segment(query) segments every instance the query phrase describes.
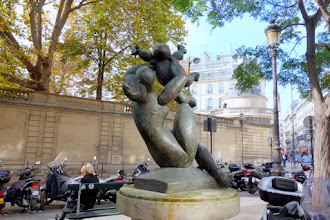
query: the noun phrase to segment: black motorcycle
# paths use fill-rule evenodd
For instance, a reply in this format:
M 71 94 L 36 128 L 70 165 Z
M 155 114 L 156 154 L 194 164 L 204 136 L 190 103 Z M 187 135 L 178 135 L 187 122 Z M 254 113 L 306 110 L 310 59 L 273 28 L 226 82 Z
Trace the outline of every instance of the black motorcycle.
M 307 176 L 306 176 L 304 171 L 302 170 L 298 171 L 293 171 L 292 173 L 292 177 L 294 180 L 303 184 L 307 178 Z
M 5 199 L 6 202 L 10 202 L 12 206 L 16 204 L 20 207 L 27 208 L 30 212 L 34 212 L 36 210 L 36 206 L 38 201 L 40 185 L 40 180 L 35 178 L 31 173 L 39 168 L 30 168 L 27 166 L 24 170 L 20 172 L 19 176 L 19 180 L 15 181 L 12 185 L 8 190 L 7 195 Z M 36 164 L 40 164 L 39 160 Z
M 100 179 L 100 183 L 122 182 L 134 182 L 135 178 L 139 176 L 144 174 L 149 173 L 148 166 L 148 165 L 145 161 L 144 163 L 138 164 L 130 176 L 126 174 L 125 173 L 123 169 L 119 170 L 118 169 L 117 175 L 111 176 L 108 178 L 104 179 Z M 109 190 L 100 190 L 98 196 L 97 195 L 98 200 L 98 204 L 100 204 L 100 200 L 109 200 L 115 203 L 116 203 L 116 196 L 118 189 L 111 189 Z
M 5 185 L 5 184 L 9 182 L 11 178 L 11 171 L 7 169 L 2 165 L 0 165 L 0 210 L 4 208 L 5 206 L 5 201 L 7 194 L 7 189 Z M 4 161 L 1 158 L 0 157 L 0 162 Z
M 247 175 L 248 174 L 252 171 L 251 170 L 255 169 L 254 165 L 249 163 L 244 164 L 244 169 L 241 169 L 241 168 L 240 164 L 236 163 L 232 163 L 228 165 L 228 168 L 232 175 L 232 180 L 231 187 L 235 189 L 239 189 L 238 188 L 242 191 L 246 191 L 247 189 L 245 182 L 245 179 Z
M 135 178 L 139 176 L 144 174 L 149 173 L 148 166 L 149 166 L 145 161 L 144 163 L 138 164 L 132 173 L 131 178 L 133 179 L 130 181 L 134 181 Z
M 245 184 L 247 188 L 247 190 L 250 194 L 254 194 L 257 190 L 258 188 L 258 184 L 263 177 L 271 176 L 270 171 L 272 167 L 272 163 L 263 163 L 260 168 L 254 169 L 247 171 L 247 174 L 245 180 Z
M 67 190 L 68 184 L 74 183 L 75 182 L 79 182 L 82 178 L 82 176 L 72 177 L 66 174 L 64 170 L 65 166 L 66 166 L 65 162 L 67 159 L 67 157 L 64 157 L 65 153 L 61 152 L 56 158 L 55 160 L 47 165 L 48 170 L 49 168 L 49 172 L 47 175 L 45 184 L 41 187 L 41 203 L 40 208 L 43 209 L 44 205 L 48 205 L 54 201 L 54 200 L 65 201 L 66 201 L 71 192 L 71 191 Z

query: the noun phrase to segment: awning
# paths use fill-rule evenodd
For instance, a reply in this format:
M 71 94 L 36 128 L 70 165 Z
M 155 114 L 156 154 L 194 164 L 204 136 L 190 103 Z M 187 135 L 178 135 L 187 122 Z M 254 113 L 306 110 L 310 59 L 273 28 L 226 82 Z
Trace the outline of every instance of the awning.
M 301 149 L 297 151 L 298 153 L 303 154 L 301 153 L 305 152 L 309 150 L 306 148 L 302 149 Z

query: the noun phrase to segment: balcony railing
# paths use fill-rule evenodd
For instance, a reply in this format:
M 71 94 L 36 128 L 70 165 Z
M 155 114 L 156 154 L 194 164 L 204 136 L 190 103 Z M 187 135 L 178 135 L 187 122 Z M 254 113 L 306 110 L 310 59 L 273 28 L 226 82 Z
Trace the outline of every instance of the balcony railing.
M 273 115 L 273 111 L 272 109 L 264 108 L 256 108 L 250 107 L 252 108 L 224 108 L 216 110 L 211 111 L 210 113 L 216 115 L 227 117 L 233 117 L 237 116 L 242 113 L 247 116 L 262 116 L 271 118 Z

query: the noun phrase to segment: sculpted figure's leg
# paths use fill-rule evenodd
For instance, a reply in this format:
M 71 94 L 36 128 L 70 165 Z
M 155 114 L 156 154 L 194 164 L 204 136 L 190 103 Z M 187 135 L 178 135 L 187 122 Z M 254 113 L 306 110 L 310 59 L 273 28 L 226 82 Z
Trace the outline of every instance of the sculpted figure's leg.
M 176 139 L 182 148 L 187 154 L 187 164 L 191 164 L 195 158 L 197 150 L 198 145 L 197 130 L 197 125 L 195 116 L 192 109 L 186 104 L 181 104 L 178 109 L 176 113 L 176 117 L 175 117 L 173 133 Z
M 213 176 L 216 181 L 220 186 L 227 187 L 229 186 L 230 182 L 229 178 L 221 169 L 217 169 L 217 168 L 216 164 L 207 148 L 199 144 L 198 143 L 197 155 L 196 153 L 196 158 L 195 158 L 197 162 L 201 168 L 206 170 L 209 174 Z

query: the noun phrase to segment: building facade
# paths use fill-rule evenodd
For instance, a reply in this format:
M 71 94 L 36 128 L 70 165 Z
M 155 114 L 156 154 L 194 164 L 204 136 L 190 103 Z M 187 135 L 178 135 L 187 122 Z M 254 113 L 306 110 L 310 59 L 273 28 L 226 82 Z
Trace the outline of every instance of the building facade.
M 298 100 L 294 100 L 290 110 L 287 114 L 284 115 L 284 127 L 285 149 L 288 152 L 293 153 L 293 149 L 297 154 L 298 150 L 300 152 L 306 151 L 311 154 L 311 145 L 314 144 L 313 139 L 311 139 L 310 129 L 305 127 L 303 123 L 305 118 L 309 116 L 315 116 L 315 111 L 313 101 L 304 99 L 300 99 Z
M 242 63 L 242 58 L 234 54 L 219 56 L 218 55 L 214 61 L 205 52 L 202 61 L 198 64 L 191 64 L 191 71 L 200 73 L 200 77 L 199 81 L 192 84 L 190 88 L 192 95 L 196 98 L 197 104 L 195 108 L 195 113 L 234 118 L 238 118 L 240 114 L 244 114 L 245 118 L 256 119 L 262 122 L 269 123 L 272 118 L 272 109 L 268 109 L 266 104 L 268 100 L 265 93 L 266 80 L 261 80 L 258 86 L 256 86 L 248 92 L 242 93 L 236 89 L 237 80 L 233 78 L 233 72 L 238 65 Z

